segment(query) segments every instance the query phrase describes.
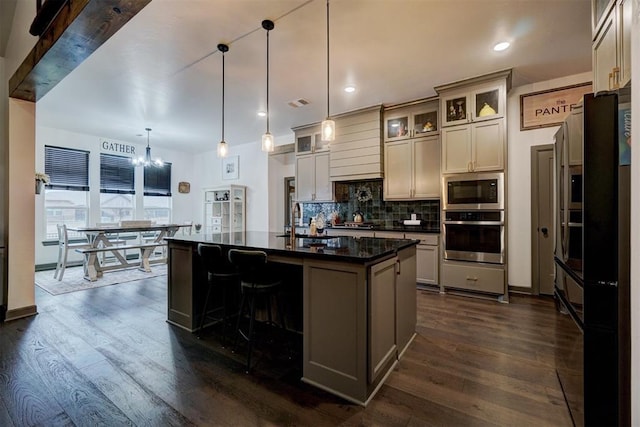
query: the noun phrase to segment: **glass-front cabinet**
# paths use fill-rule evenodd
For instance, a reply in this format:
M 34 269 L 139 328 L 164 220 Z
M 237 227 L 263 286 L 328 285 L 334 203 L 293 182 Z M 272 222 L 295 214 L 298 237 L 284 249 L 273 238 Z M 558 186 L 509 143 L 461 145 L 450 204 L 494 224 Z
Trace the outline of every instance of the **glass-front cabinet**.
M 309 154 L 319 152 L 324 152 L 329 150 L 329 141 L 321 141 L 320 124 L 307 129 L 299 133 L 296 133 L 296 154 L 300 155 L 303 154 Z
M 246 186 L 231 185 L 229 186 L 204 190 L 204 219 L 205 233 L 210 233 L 215 234 L 220 233 L 241 232 L 245 232 L 246 212 Z
M 385 117 L 384 138 L 385 142 L 389 142 L 430 135 L 438 130 L 438 106 L 436 100 L 428 102 L 412 103 L 411 105 L 395 108 L 392 107 L 385 110 Z
M 448 126 L 468 123 L 504 117 L 506 105 L 505 101 L 506 97 L 503 84 L 488 84 L 465 91 L 464 90 L 441 97 L 442 126 Z

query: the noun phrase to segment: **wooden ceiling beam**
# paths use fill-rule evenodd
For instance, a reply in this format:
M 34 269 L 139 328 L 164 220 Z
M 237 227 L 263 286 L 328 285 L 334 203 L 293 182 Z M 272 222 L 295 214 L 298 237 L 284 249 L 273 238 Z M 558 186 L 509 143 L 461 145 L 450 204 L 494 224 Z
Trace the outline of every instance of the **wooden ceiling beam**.
M 36 102 L 65 77 L 147 5 L 152 0 L 69 0 L 56 16 L 9 81 L 9 97 Z

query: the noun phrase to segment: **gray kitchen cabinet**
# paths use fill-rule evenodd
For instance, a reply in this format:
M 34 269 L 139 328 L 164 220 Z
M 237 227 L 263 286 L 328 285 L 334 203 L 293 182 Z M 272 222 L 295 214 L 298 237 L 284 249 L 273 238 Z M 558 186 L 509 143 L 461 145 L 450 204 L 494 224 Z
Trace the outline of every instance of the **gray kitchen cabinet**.
M 505 144 L 505 133 L 504 118 L 494 120 L 449 127 L 442 130 L 442 173 L 456 173 L 504 170 Z
M 388 107 L 385 111 L 384 141 L 389 142 L 421 137 L 430 135 L 438 130 L 438 100 L 430 100 L 428 101 L 416 101 L 398 106 Z
M 416 269 L 420 262 L 419 248 L 415 254 L 410 250 L 399 251 L 397 257 L 395 298 L 396 310 L 395 326 L 396 346 L 399 359 L 415 336 L 415 327 L 417 323 L 416 290 L 415 280 L 416 274 Z
M 374 265 L 370 271 L 368 292 L 369 320 L 368 340 L 369 344 L 368 382 L 373 383 L 381 374 L 385 372 L 389 362 L 397 357 L 396 332 L 395 328 L 396 314 L 397 258 L 395 257 Z
M 385 163 L 384 200 L 420 200 L 440 197 L 440 139 L 438 135 L 410 139 L 394 142 L 385 142 Z
M 327 202 L 333 200 L 333 185 L 329 178 L 329 152 L 310 154 L 296 156 L 296 200 L 302 202 Z
M 506 146 L 506 97 L 511 85 L 511 70 L 509 69 L 487 75 L 439 86 L 434 89 L 440 94 L 440 114 L 442 146 L 442 174 L 501 170 L 505 170 Z
M 417 259 L 416 282 L 421 284 L 432 285 L 439 285 L 439 270 L 440 258 L 439 235 L 435 234 L 406 233 L 404 237 L 408 239 L 421 240 L 417 247 Z
M 594 13 L 593 42 L 592 56 L 593 64 L 593 92 L 619 89 L 624 86 L 631 80 L 631 37 L 632 13 L 632 0 L 611 0 L 605 6 L 603 1 L 593 0 L 594 10 L 600 13 Z

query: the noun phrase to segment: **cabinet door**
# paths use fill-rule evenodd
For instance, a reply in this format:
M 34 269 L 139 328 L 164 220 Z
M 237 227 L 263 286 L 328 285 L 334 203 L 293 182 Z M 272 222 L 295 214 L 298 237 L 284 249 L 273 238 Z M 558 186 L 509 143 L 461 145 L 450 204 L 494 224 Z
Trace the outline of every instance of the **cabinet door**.
M 593 88 L 594 92 L 613 89 L 614 77 L 610 75 L 618 62 L 617 54 L 616 25 L 615 17 L 617 13 L 615 7 L 604 21 L 597 39 L 595 40 L 593 50 Z
M 308 155 L 304 156 L 296 156 L 296 201 L 312 201 L 315 190 L 315 159 L 313 155 Z
M 469 120 L 469 116 L 470 100 L 467 94 L 463 94 L 453 95 L 441 98 L 441 109 L 442 127 L 467 123 Z
M 393 143 L 386 143 L 384 148 L 385 154 L 384 169 L 385 167 L 384 190 L 384 200 L 403 199 L 407 199 L 411 198 L 412 173 L 411 148 L 410 140 Z
M 410 137 L 409 130 L 410 132 L 409 114 L 407 110 L 400 110 L 391 114 L 385 114 L 384 141 L 394 141 L 406 139 Z
M 425 138 L 415 139 L 413 142 L 413 163 L 414 185 L 413 198 L 438 198 L 440 195 L 440 146 L 438 136 Z
M 434 103 L 431 104 L 420 109 L 419 109 L 411 115 L 411 121 L 412 129 L 410 133 L 412 137 L 428 136 L 429 134 L 438 130 L 438 116 L 437 105 Z
M 473 92 L 473 108 L 472 121 L 479 121 L 493 119 L 504 116 L 504 110 L 505 106 L 503 101 L 505 97 L 502 93 L 502 85 L 492 85 L 479 88 Z
M 333 197 L 332 184 L 330 180 L 329 152 L 324 154 L 316 154 L 314 159 L 315 167 L 315 192 L 313 200 L 316 201 L 332 201 Z
M 387 363 L 396 357 L 396 336 L 395 332 L 396 306 L 395 300 L 396 288 L 396 257 L 381 262 L 371 267 L 368 293 L 369 301 L 369 339 L 368 382 L 373 383 L 378 377 L 386 371 Z
M 471 138 L 472 142 L 472 171 L 481 171 L 502 170 L 504 167 L 503 156 L 504 158 L 504 119 L 499 119 L 491 121 L 478 123 L 473 125 Z
M 296 154 L 307 154 L 312 152 L 314 143 L 312 134 L 304 134 L 302 135 L 296 135 Z
M 471 146 L 471 132 L 470 128 L 467 124 L 466 126 L 458 126 L 450 128 L 443 128 L 441 133 L 442 141 L 442 173 L 470 172 Z
M 632 0 L 620 0 L 618 7 L 618 30 L 619 52 L 619 62 L 618 66 L 620 70 L 619 80 L 618 82 L 620 87 L 624 87 L 631 79 L 631 29 L 633 16 L 632 11 Z
M 426 284 L 437 285 L 438 283 L 439 248 L 438 246 L 421 245 L 423 244 L 417 246 L 417 269 L 416 278 L 417 282 Z
M 416 296 L 416 267 L 417 261 L 415 248 L 412 247 L 399 252 L 397 257 L 398 261 L 396 280 L 396 342 L 399 354 L 402 354 L 414 335 L 417 321 Z

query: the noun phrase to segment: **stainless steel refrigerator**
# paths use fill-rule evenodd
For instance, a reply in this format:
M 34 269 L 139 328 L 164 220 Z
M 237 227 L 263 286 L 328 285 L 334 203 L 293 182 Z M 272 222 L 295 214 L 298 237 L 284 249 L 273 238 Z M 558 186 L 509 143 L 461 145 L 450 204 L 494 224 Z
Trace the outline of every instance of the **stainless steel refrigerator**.
M 585 95 L 582 105 L 571 114 L 556 136 L 556 246 L 555 255 L 556 271 L 555 294 L 559 309 L 568 316 L 564 321 L 573 323 L 572 333 L 557 337 L 557 372 L 575 425 L 617 426 L 630 424 L 630 318 L 629 303 L 630 281 L 630 154 L 631 130 L 630 87 L 619 91 Z

